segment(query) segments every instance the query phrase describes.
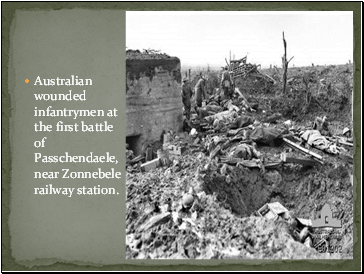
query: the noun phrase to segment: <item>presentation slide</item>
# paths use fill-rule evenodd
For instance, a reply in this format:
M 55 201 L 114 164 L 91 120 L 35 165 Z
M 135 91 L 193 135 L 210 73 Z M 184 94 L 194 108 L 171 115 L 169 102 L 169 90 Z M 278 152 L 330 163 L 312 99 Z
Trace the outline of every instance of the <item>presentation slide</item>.
M 361 270 L 361 3 L 265 3 L 264 10 L 260 3 L 222 2 L 15 2 L 1 1 L 2 27 L 2 194 L 2 248 L 1 271 L 286 271 L 296 269 L 310 271 Z

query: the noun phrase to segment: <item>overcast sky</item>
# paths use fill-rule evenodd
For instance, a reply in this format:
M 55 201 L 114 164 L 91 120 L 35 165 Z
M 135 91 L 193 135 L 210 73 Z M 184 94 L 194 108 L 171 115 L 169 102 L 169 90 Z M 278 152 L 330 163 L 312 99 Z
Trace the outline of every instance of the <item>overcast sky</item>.
M 281 58 L 284 52 L 282 33 L 284 31 L 287 44 L 287 58 L 294 56 L 289 65 L 301 66 L 314 65 L 344 64 L 353 59 L 353 16 L 351 12 L 247 12 L 169 11 L 162 12 L 156 11 L 126 11 L 126 49 L 155 49 L 172 56 L 180 58 L 182 66 L 221 66 L 225 65 L 225 58 L 229 60 L 229 50 L 235 59 L 239 59 L 247 55 L 249 63 L 261 64 L 263 68 L 272 65 L 281 66 Z

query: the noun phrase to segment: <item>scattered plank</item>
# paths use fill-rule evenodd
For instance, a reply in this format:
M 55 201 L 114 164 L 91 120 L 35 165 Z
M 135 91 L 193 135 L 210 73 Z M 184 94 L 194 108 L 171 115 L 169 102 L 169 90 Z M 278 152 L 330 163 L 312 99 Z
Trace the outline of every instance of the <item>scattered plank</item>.
M 285 153 L 282 153 L 281 156 L 282 161 L 285 163 L 294 163 L 304 165 L 311 166 L 315 166 L 317 163 L 317 161 L 308 159 L 305 159 L 293 157 L 287 157 Z
M 150 170 L 154 169 L 160 166 L 160 159 L 158 158 L 156 159 L 155 159 L 151 161 L 145 163 L 141 165 L 141 170 L 145 171 L 146 172 Z
M 264 167 L 269 169 L 270 168 L 280 168 L 282 166 L 282 162 L 271 162 L 264 164 Z
M 239 88 L 236 87 L 234 90 L 237 94 L 238 93 L 239 96 L 244 100 L 248 107 L 249 107 L 250 111 L 252 111 L 252 109 L 249 103 L 242 93 L 240 92 Z
M 306 149 L 295 143 L 285 138 L 283 138 L 283 140 L 284 142 L 292 147 L 297 149 L 304 153 L 312 156 L 318 160 L 322 161 L 321 160 L 324 158 L 318 154 L 308 150 L 309 149 Z
M 276 81 L 270 76 L 266 74 L 264 74 L 266 77 L 273 81 L 273 84 L 276 84 Z
M 351 143 L 340 140 L 339 141 L 340 144 L 349 146 L 353 147 L 353 144 Z

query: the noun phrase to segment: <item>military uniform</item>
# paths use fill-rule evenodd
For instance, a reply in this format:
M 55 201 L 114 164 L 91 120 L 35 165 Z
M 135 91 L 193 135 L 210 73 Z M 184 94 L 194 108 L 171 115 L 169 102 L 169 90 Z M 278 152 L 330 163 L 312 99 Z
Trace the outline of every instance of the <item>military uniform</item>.
M 183 103 L 186 116 L 186 117 L 189 121 L 190 117 L 191 101 L 191 98 L 193 94 L 191 87 L 187 84 L 187 79 L 184 79 L 184 81 L 182 85 L 182 92 L 181 90 L 182 96 L 182 101 Z
M 195 87 L 195 100 L 196 104 L 198 107 L 202 107 L 202 100 L 206 98 L 205 89 L 205 81 L 202 77 L 197 83 Z
M 221 80 L 221 86 L 223 91 L 224 99 L 230 99 L 231 97 L 231 92 L 232 84 L 230 75 L 228 70 L 227 69 L 223 72 Z

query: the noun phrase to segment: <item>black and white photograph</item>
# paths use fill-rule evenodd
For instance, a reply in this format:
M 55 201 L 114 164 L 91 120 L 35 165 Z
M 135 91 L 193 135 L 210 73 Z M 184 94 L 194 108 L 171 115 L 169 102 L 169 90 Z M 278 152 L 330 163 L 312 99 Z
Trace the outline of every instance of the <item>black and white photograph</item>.
M 346 11 L 126 11 L 126 229 L 126 259 L 275 259 L 279 260 L 320 259 L 353 259 L 354 236 L 353 231 L 353 177 L 355 145 L 353 122 L 353 79 L 354 61 L 353 12 Z

